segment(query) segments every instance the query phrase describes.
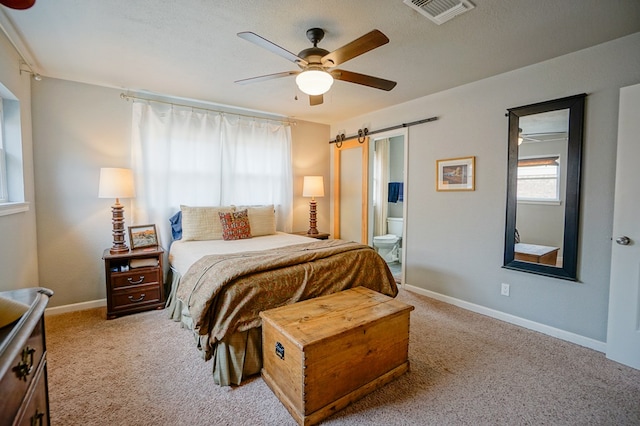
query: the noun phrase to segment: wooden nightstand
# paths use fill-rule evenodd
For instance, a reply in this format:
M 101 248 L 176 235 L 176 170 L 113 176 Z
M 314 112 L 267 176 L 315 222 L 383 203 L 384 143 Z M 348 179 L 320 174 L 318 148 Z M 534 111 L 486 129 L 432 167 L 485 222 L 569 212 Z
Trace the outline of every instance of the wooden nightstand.
M 163 260 L 163 247 L 133 249 L 121 254 L 111 254 L 109 249 L 105 250 L 103 256 L 105 267 L 107 302 L 107 319 L 112 319 L 118 316 L 154 309 L 164 309 Z M 144 266 L 134 267 L 140 263 Z
M 302 232 L 293 232 L 292 234 L 304 236 L 321 240 L 325 240 L 329 238 L 330 234 L 328 233 L 309 234 L 305 231 L 300 231 Z

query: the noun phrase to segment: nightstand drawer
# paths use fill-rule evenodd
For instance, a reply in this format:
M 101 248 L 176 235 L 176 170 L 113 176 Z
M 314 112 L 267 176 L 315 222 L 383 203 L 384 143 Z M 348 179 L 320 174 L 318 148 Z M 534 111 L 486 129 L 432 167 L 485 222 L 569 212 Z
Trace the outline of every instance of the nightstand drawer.
M 128 310 L 136 306 L 143 306 L 149 304 L 155 304 L 162 303 L 160 286 L 158 282 L 147 285 L 139 285 L 129 289 L 117 290 L 112 293 L 113 311 Z
M 153 268 L 140 268 L 128 272 L 118 273 L 113 273 L 111 276 L 111 281 L 113 289 L 124 287 L 144 285 L 160 282 L 160 270 L 157 266 Z

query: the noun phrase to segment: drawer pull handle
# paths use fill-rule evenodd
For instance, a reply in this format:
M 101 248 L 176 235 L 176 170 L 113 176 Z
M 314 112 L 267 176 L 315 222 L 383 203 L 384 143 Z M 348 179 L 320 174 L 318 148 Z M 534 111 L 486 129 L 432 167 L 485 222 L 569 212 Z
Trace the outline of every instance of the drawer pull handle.
M 140 276 L 138 281 L 132 281 L 132 278 L 130 277 L 127 278 L 129 283 L 132 284 L 139 284 L 143 282 L 144 280 L 144 275 Z
M 32 372 L 33 368 L 33 356 L 36 350 L 27 346 L 23 350 L 21 356 L 21 361 L 13 369 L 19 379 L 26 381 L 28 376 Z
M 141 298 L 135 299 L 134 300 L 133 296 L 128 296 L 129 300 L 134 303 L 140 302 L 144 300 L 145 296 L 145 295 L 143 292 L 140 297 Z
M 31 423 L 30 421 L 31 426 L 41 426 L 43 425 L 44 413 L 39 411 L 37 408 L 35 413 L 31 418 Z

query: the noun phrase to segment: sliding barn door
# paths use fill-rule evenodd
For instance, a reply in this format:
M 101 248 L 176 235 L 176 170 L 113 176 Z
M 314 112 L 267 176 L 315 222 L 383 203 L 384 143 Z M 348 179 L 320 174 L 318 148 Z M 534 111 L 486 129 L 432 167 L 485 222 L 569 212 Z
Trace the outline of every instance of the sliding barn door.
M 355 139 L 344 141 L 340 146 L 334 145 L 334 186 L 333 190 L 334 218 L 334 238 L 354 241 L 367 244 L 368 228 L 368 173 L 369 139 L 367 136 L 362 143 Z

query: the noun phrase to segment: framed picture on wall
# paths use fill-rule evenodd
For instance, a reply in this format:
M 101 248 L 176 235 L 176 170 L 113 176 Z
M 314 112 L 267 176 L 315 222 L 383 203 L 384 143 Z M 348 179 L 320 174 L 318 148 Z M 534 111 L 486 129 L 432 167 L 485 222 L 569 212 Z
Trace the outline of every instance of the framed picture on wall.
M 436 173 L 436 187 L 437 191 L 471 191 L 475 190 L 475 156 L 465 157 L 449 159 L 437 160 Z
M 145 247 L 157 246 L 158 244 L 155 223 L 150 225 L 130 226 L 128 228 L 130 245 L 132 250 Z

